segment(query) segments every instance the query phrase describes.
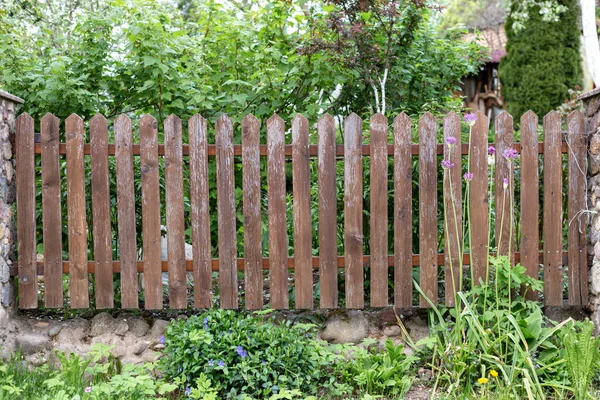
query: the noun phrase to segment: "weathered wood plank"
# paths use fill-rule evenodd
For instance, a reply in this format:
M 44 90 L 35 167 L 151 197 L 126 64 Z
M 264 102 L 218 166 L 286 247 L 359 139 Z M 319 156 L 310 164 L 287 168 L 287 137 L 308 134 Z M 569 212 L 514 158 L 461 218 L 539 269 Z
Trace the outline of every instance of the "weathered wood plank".
M 412 308 L 412 279 L 412 271 L 413 267 L 412 258 L 412 162 L 411 147 L 412 140 L 411 127 L 411 120 L 405 113 L 401 113 L 394 120 L 394 251 L 394 305 L 398 308 Z
M 513 149 L 514 142 L 513 119 L 511 115 L 507 112 L 503 112 L 495 119 L 496 151 L 496 161 L 495 165 L 496 171 L 495 175 L 496 229 L 495 233 L 497 253 L 502 256 L 509 256 L 511 261 L 511 266 L 514 259 L 513 253 L 515 249 L 514 242 L 514 167 L 515 163 L 511 156 L 510 152 L 506 153 L 507 150 Z
M 211 258 L 210 223 L 207 143 L 207 121 L 201 116 L 196 114 L 188 121 L 188 133 L 190 145 L 190 194 L 192 226 L 192 237 L 194 272 L 194 307 L 199 308 L 210 308 L 212 304 L 212 281 Z
M 109 170 L 108 163 L 108 133 L 107 120 L 100 114 L 96 114 L 90 121 L 91 170 L 92 204 L 92 215 L 94 243 L 94 258 L 96 275 L 95 280 L 96 285 L 95 289 L 96 309 L 106 309 L 114 307 L 114 295 L 112 261 L 112 242 L 110 208 Z
M 216 122 L 216 139 L 217 151 L 216 155 L 217 173 L 217 198 L 219 261 L 220 307 L 227 309 L 234 309 L 238 307 L 236 257 L 236 226 L 233 145 L 233 125 L 231 119 L 223 113 Z
M 320 277 L 320 308 L 338 308 L 338 274 L 336 262 L 337 258 L 337 214 L 336 193 L 335 122 L 331 115 L 325 114 L 319 119 L 318 126 L 318 178 L 319 200 L 319 245 L 320 267 L 319 271 Z
M 87 233 L 85 186 L 83 144 L 84 140 L 83 131 L 83 120 L 78 116 L 73 114 L 65 120 L 67 152 L 66 156 L 67 172 L 68 231 L 69 241 L 69 258 L 71 263 L 70 274 L 70 302 L 72 308 L 89 308 L 89 284 L 87 262 Z
M 562 160 L 560 148 L 562 134 L 561 127 L 561 116 L 554 111 L 547 114 L 544 118 L 544 188 L 543 221 L 544 265 L 544 295 L 545 305 L 558 306 L 563 304 L 562 271 Z
M 59 119 L 48 113 L 41 120 L 41 138 L 42 186 L 42 205 L 44 256 L 44 264 L 45 308 L 63 308 L 63 290 L 61 261 L 62 263 L 62 229 L 60 176 L 59 161 Z
M 167 251 L 169 266 L 169 307 L 175 309 L 183 309 L 187 307 L 187 286 L 185 268 L 185 231 L 183 205 L 183 181 L 182 158 L 182 128 L 181 119 L 171 114 L 164 122 L 165 144 L 165 168 L 166 202 L 167 244 Z
M 137 258 L 136 231 L 135 218 L 135 202 L 133 168 L 132 141 L 131 121 L 126 115 L 122 114 L 114 121 L 116 152 L 117 194 L 118 224 L 121 271 L 121 306 L 125 309 L 133 309 L 138 307 Z
M 419 119 L 419 141 L 420 147 L 419 170 L 419 233 L 420 265 L 420 285 L 425 295 L 434 304 L 438 304 L 438 268 L 436 256 L 438 247 L 437 240 L 437 159 L 435 150 L 436 142 L 436 119 L 431 113 L 427 112 Z M 421 296 L 420 307 L 430 307 L 429 303 L 425 297 Z
M 149 114 L 145 114 L 140 121 L 141 172 L 142 200 L 143 257 L 144 265 L 144 287 L 145 309 L 163 309 L 161 260 L 161 227 L 158 147 L 158 129 L 156 119 Z
M 242 138 L 243 190 L 244 238 L 244 262 L 246 293 L 246 309 L 261 309 L 263 305 L 263 282 L 262 259 L 262 233 L 261 210 L 261 182 L 259 144 L 260 121 L 251 114 L 242 119 Z
M 471 152 L 469 170 L 473 175 L 469 191 L 470 210 L 469 215 L 471 219 L 470 244 L 471 262 L 472 274 L 476 284 L 488 281 L 486 276 L 488 257 L 488 234 L 489 230 L 488 213 L 489 205 L 488 182 L 488 119 L 484 114 L 478 111 L 476 114 L 476 120 L 471 129 Z
M 309 309 L 313 308 L 312 253 L 312 226 L 310 206 L 311 199 L 310 190 L 310 162 L 308 152 L 308 120 L 299 113 L 292 122 L 292 141 L 293 151 L 292 155 L 293 173 L 293 198 L 294 228 L 295 292 L 295 309 Z
M 286 211 L 285 158 L 284 152 L 285 138 L 285 123 L 279 116 L 273 115 L 267 122 L 267 144 L 268 148 L 267 163 L 268 191 L 268 209 L 269 217 L 268 221 L 269 233 L 269 255 L 271 266 L 270 276 L 271 308 L 278 309 L 285 309 L 289 308 L 287 263 L 288 255 L 288 244 L 286 224 Z
M 586 177 L 586 144 L 584 120 L 584 115 L 576 109 L 567 117 L 568 133 L 568 140 L 570 151 L 568 157 L 568 222 L 569 280 L 569 305 L 588 305 L 588 281 L 586 253 L 586 237 L 587 219 L 585 199 Z
M 539 186 L 538 155 L 537 151 L 538 143 L 538 117 L 531 111 L 528 112 L 522 116 L 520 125 L 521 129 L 521 195 L 520 199 L 521 203 L 521 263 L 526 269 L 528 275 L 539 280 Z M 539 296 L 537 292 L 528 289 L 526 293 L 526 298 L 533 301 L 537 301 Z
M 457 291 L 462 290 L 461 273 L 462 265 L 461 261 L 463 228 L 462 219 L 462 185 L 460 148 L 461 144 L 461 126 L 460 117 L 452 112 L 445 116 L 443 123 L 444 150 L 444 159 L 451 163 L 444 173 L 444 191 L 443 195 L 445 212 L 444 246 L 445 252 L 445 304 L 450 307 L 455 305 Z
M 371 241 L 370 245 L 371 253 L 371 307 L 386 307 L 388 303 L 388 267 L 387 263 L 388 249 L 388 178 L 387 133 L 388 125 L 387 118 L 379 113 L 370 118 L 371 152 L 370 193 L 370 223 Z
M 34 150 L 34 119 L 27 114 L 21 114 L 16 121 L 16 149 L 15 153 L 16 161 L 16 182 L 17 186 L 16 197 L 17 210 L 18 248 L 19 255 L 18 260 L 19 308 L 33 309 L 38 307 L 37 289 L 36 252 L 36 200 Z
M 345 278 L 346 284 L 346 308 L 364 308 L 364 270 L 362 262 L 363 246 L 363 194 L 362 177 L 363 173 L 361 152 L 362 138 L 362 122 L 359 116 L 353 113 L 345 119 L 344 126 L 344 219 L 344 241 L 346 264 Z

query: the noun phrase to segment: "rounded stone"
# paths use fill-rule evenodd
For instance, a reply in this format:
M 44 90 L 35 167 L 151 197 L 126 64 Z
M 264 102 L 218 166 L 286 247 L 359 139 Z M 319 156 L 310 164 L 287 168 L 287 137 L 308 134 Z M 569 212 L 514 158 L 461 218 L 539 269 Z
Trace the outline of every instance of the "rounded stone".
M 148 323 L 144 320 L 140 318 L 135 318 L 128 321 L 129 331 L 135 335 L 137 337 L 141 337 L 145 335 L 148 331 L 149 327 Z
M 395 337 L 400 335 L 401 334 L 401 330 L 399 326 L 397 325 L 389 325 L 391 326 L 386 326 L 383 330 L 383 334 L 388 337 Z
M 139 342 L 139 343 L 135 345 L 132 351 L 132 352 L 134 355 L 138 355 L 142 354 L 148 347 L 148 344 L 145 342 Z
M 325 323 L 325 327 L 320 333 L 320 337 L 328 342 L 337 344 L 344 343 L 360 343 L 368 335 L 369 329 L 369 323 L 361 311 L 349 311 L 346 313 L 337 313 L 330 317 Z
M 94 317 L 91 322 L 91 336 L 93 337 L 101 335 L 105 333 L 113 333 L 117 326 L 117 322 L 111 315 L 106 312 L 102 312 Z

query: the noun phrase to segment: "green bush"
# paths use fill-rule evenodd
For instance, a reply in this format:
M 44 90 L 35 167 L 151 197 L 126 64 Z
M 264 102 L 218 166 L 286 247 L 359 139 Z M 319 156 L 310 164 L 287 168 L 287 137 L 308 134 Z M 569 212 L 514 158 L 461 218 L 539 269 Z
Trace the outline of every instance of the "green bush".
M 260 398 L 266 398 L 277 393 L 283 388 L 300 390 L 304 393 L 312 393 L 316 391 L 318 384 L 327 376 L 325 368 L 332 363 L 335 357 L 326 351 L 319 343 L 311 338 L 308 332 L 312 325 L 283 323 L 279 325 L 269 322 L 263 322 L 260 318 L 230 310 L 211 310 L 209 312 L 176 322 L 169 327 L 165 335 L 165 357 L 161 358 L 161 366 L 168 377 L 179 380 L 183 386 L 192 387 L 199 378 L 210 381 L 210 388 L 218 392 L 220 398 L 240 398 L 244 395 Z

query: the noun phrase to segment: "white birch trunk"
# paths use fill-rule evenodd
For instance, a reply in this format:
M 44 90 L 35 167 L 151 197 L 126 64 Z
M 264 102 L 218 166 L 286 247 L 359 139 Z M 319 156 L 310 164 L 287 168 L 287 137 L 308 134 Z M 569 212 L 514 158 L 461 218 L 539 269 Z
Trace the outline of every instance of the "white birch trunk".
M 585 56 L 588 68 L 596 87 L 600 87 L 600 48 L 596 25 L 595 0 L 580 0 L 582 17 L 583 36 L 584 40 Z

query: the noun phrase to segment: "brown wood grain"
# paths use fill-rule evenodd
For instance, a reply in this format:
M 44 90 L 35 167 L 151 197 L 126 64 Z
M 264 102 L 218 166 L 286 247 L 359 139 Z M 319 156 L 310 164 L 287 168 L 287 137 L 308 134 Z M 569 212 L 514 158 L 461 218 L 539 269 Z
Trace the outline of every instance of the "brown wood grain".
M 185 309 L 187 305 L 187 286 L 185 268 L 185 239 L 184 234 L 185 230 L 183 204 L 183 180 L 182 157 L 182 126 L 181 119 L 171 114 L 164 122 L 165 144 L 165 174 L 166 196 L 167 252 L 169 267 L 169 307 L 173 309 Z
M 569 275 L 569 304 L 586 306 L 588 302 L 588 281 L 586 253 L 586 237 L 587 219 L 585 199 L 586 193 L 586 164 L 586 144 L 584 115 L 577 110 L 570 113 L 567 119 L 568 131 L 568 140 L 570 151 L 568 155 L 568 241 L 569 261 L 568 265 Z
M 488 213 L 489 205 L 488 182 L 488 119 L 484 114 L 478 111 L 476 114 L 477 118 L 471 129 L 471 152 L 469 170 L 473 174 L 473 178 L 470 183 L 469 204 L 470 209 L 469 214 L 471 221 L 470 241 L 471 247 L 470 251 L 472 259 L 472 275 L 476 285 L 482 282 L 487 282 L 486 270 L 488 272 L 488 236 L 489 230 Z
M 521 194 L 520 199 L 521 205 L 521 241 L 520 245 L 521 255 L 521 263 L 526 269 L 528 275 L 539 280 L 539 268 L 540 264 L 539 259 L 539 187 L 538 154 L 536 150 L 538 143 L 538 117 L 531 111 L 529 111 L 522 116 L 520 125 L 521 131 Z M 538 293 L 528 289 L 526 293 L 526 298 L 533 301 L 537 301 L 539 297 Z
M 28 309 L 33 309 L 38 307 L 36 260 L 36 199 L 34 151 L 34 119 L 26 113 L 19 116 L 16 121 L 16 150 L 15 154 L 16 160 L 16 185 L 17 224 L 18 234 L 17 238 L 19 255 L 18 260 L 19 308 Z
M 319 202 L 319 245 L 320 267 L 319 271 L 320 277 L 320 308 L 338 308 L 338 272 L 336 263 L 337 259 L 337 213 L 336 192 L 335 127 L 335 121 L 331 115 L 325 114 L 318 120 L 318 180 Z
M 194 304 L 196 308 L 210 308 L 212 304 L 212 273 L 210 261 L 211 257 L 210 222 L 207 143 L 207 121 L 201 116 L 196 114 L 188 121 L 188 134 L 190 145 L 190 192 L 193 257 L 194 269 Z
M 72 308 L 89 308 L 89 284 L 87 266 L 87 233 L 85 186 L 83 144 L 84 140 L 83 131 L 83 120 L 78 116 L 73 114 L 65 120 L 65 132 L 67 148 L 66 160 L 67 168 L 67 192 L 68 214 L 69 258 L 71 263 L 70 274 L 70 302 Z
M 263 305 L 263 282 L 262 259 L 262 233 L 261 210 L 261 174 L 259 148 L 260 121 L 251 114 L 242 119 L 242 136 L 243 192 L 244 236 L 244 255 L 245 289 L 246 294 L 245 301 L 247 309 L 261 309 Z
M 543 230 L 544 258 L 544 297 L 546 305 L 558 306 L 563 304 L 562 271 L 562 159 L 560 151 L 561 135 L 562 135 L 560 114 L 554 111 L 547 114 L 544 118 L 544 161 Z
M 292 121 L 292 141 L 293 151 L 292 155 L 293 191 L 294 244 L 295 276 L 295 309 L 312 309 L 313 305 L 312 256 L 312 226 L 310 205 L 311 201 L 310 190 L 310 161 L 308 153 L 308 120 L 299 113 Z
M 144 114 L 140 121 L 141 173 L 142 201 L 143 256 L 144 264 L 144 309 L 163 309 L 161 260 L 161 230 L 159 173 L 158 150 L 158 125 L 156 119 L 148 114 Z
M 126 115 L 122 114 L 114 122 L 116 154 L 118 231 L 121 265 L 121 305 L 123 309 L 131 309 L 138 308 L 137 255 L 134 187 L 133 168 L 132 141 L 131 121 Z
M 394 305 L 398 308 L 408 308 L 412 307 L 413 278 L 412 273 L 413 268 L 412 257 L 412 228 L 413 224 L 412 217 L 412 162 L 411 149 L 412 137 L 411 120 L 404 112 L 394 118 L 394 248 Z
M 461 262 L 463 229 L 462 218 L 462 180 L 461 155 L 459 150 L 461 145 L 461 124 L 460 117 L 452 112 L 445 116 L 443 123 L 443 135 L 445 146 L 444 159 L 449 161 L 455 165 L 444 171 L 444 191 L 443 196 L 445 213 L 444 229 L 445 277 L 445 301 L 447 306 L 455 306 L 456 292 L 462 290 L 461 274 L 462 266 Z M 456 141 L 455 145 L 447 142 L 453 140 Z
M 362 263 L 363 247 L 363 192 L 362 177 L 363 173 L 361 149 L 362 141 L 362 122 L 359 116 L 353 113 L 345 119 L 344 128 L 344 242 L 346 265 L 345 275 L 346 291 L 346 308 L 364 308 L 364 268 Z
M 495 175 L 495 228 L 496 246 L 498 254 L 502 256 L 509 256 L 511 260 L 511 266 L 514 258 L 512 253 L 515 249 L 514 242 L 515 235 L 514 230 L 514 174 L 515 160 L 511 160 L 504 156 L 506 150 L 513 148 L 514 142 L 513 117 L 507 112 L 502 112 L 495 120 L 496 152 Z M 508 181 L 506 185 L 504 181 L 506 178 Z
M 94 259 L 96 272 L 95 285 L 96 309 L 108 309 L 114 307 L 114 295 L 112 261 L 112 241 L 110 207 L 109 172 L 108 161 L 108 133 L 107 120 L 100 114 L 96 114 L 90 121 L 91 170 L 92 206 L 92 220 L 94 243 Z
M 63 308 L 63 289 L 61 264 L 62 260 L 62 229 L 60 176 L 58 146 L 59 148 L 59 119 L 48 113 L 41 120 L 41 132 L 42 192 L 43 237 L 44 251 L 44 264 L 45 276 L 44 280 L 45 292 L 45 308 Z
M 227 309 L 233 309 L 238 308 L 236 256 L 236 224 L 234 168 L 233 149 L 233 125 L 231 119 L 223 113 L 216 122 L 216 140 L 217 150 L 216 159 L 217 183 L 218 242 L 219 250 L 219 265 L 220 307 Z
M 370 199 L 371 267 L 370 271 L 371 283 L 371 307 L 384 307 L 388 305 L 388 267 L 387 263 L 388 249 L 388 158 L 387 154 L 388 122 L 384 115 L 377 113 L 370 119 L 371 153 L 370 188 Z
M 288 273 L 287 269 L 288 253 L 288 242 L 286 224 L 286 197 L 285 164 L 284 146 L 285 142 L 285 123 L 279 116 L 273 115 L 267 122 L 267 144 L 268 148 L 267 163 L 268 197 L 269 257 L 271 261 L 270 281 L 271 301 L 271 308 L 278 309 L 285 309 L 289 308 L 288 287 Z
M 423 292 L 433 304 L 438 304 L 438 266 L 436 257 L 438 244 L 437 239 L 437 159 L 435 151 L 436 139 L 436 119 L 431 113 L 427 112 L 419 119 L 419 141 L 421 152 L 419 159 L 419 238 L 420 260 L 420 285 Z M 425 297 L 421 295 L 420 306 L 426 308 L 431 306 Z

